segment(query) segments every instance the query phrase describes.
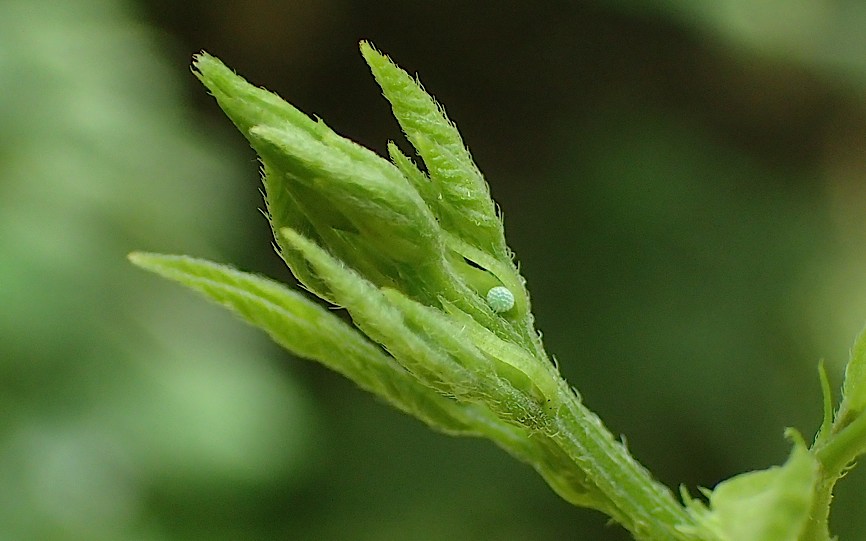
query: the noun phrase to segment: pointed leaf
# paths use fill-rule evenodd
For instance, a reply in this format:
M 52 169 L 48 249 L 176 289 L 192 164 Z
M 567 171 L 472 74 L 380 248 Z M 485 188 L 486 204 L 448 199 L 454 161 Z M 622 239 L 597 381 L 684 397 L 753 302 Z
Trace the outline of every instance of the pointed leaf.
M 469 418 L 483 418 L 486 414 L 473 411 L 423 385 L 379 348 L 328 310 L 274 281 L 207 261 L 188 257 L 134 252 L 128 257 L 134 264 L 191 288 L 231 310 L 251 324 L 264 330 L 279 344 L 298 356 L 317 361 L 352 380 L 362 388 L 378 395 L 402 410 L 418 417 L 435 428 L 454 434 L 477 435 L 477 430 L 470 423 Z
M 818 465 L 814 458 L 802 444 L 796 444 L 789 459 L 784 465 L 738 475 L 719 484 L 710 495 L 710 511 L 701 517 L 701 526 L 723 541 L 797 541 L 805 528 L 810 514 L 815 484 L 818 478 Z
M 866 406 L 866 328 L 858 336 L 851 350 L 849 360 L 845 372 L 845 378 L 843 386 L 843 400 L 840 406 L 840 412 L 835 429 L 839 430 L 852 421 L 855 416 L 862 414 Z
M 427 168 L 434 188 L 427 196 L 427 202 L 434 210 L 445 228 L 453 234 L 462 236 L 469 243 L 503 261 L 509 259 L 501 221 L 489 193 L 489 188 L 466 148 L 456 127 L 446 116 L 442 107 L 408 74 L 366 42 L 361 42 L 361 52 L 393 109 L 394 114 L 413 146 L 417 149 Z

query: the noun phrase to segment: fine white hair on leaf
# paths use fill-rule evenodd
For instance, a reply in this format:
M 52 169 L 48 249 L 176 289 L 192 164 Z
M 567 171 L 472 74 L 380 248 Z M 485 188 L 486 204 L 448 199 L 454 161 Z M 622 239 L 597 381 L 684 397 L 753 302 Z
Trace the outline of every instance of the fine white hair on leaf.
M 489 290 L 486 295 L 486 301 L 492 310 L 497 313 L 503 313 L 508 311 L 514 306 L 515 302 L 513 293 L 507 288 L 503 286 L 496 286 Z

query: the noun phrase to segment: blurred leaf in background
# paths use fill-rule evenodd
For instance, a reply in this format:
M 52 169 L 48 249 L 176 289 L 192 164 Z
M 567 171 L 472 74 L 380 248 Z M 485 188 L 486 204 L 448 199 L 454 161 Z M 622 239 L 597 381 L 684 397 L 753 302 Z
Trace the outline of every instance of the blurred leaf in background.
M 825 2 L 818 0 L 765 0 L 761 1 L 737 0 L 595 0 L 598 4 L 612 6 L 629 13 L 660 16 L 677 24 L 693 28 L 708 38 L 727 42 L 726 46 L 744 54 L 796 63 L 825 76 L 835 78 L 838 82 L 862 89 L 866 86 L 866 40 L 863 36 L 863 24 L 866 19 L 866 5 L 857 0 L 841 0 L 834 2 Z
M 255 208 L 237 208 L 238 194 L 256 190 L 255 170 L 243 171 L 243 155 L 231 152 L 191 113 L 178 80 L 188 73 L 171 71 L 160 57 L 165 44 L 123 1 L 85 0 L 70 2 L 5 0 L 0 8 L 0 345 L 0 539 L 239 539 L 256 528 L 272 531 L 254 495 L 281 490 L 306 462 L 310 413 L 305 395 L 278 368 L 271 351 L 255 333 L 183 294 L 130 270 L 125 255 L 134 248 L 163 246 L 226 257 L 255 220 Z

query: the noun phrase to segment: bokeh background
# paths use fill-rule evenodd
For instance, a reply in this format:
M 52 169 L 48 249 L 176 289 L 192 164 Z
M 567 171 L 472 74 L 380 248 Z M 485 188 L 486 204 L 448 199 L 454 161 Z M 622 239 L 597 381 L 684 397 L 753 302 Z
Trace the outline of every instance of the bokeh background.
M 851 343 L 866 321 L 866 7 L 862 0 L 587 0 L 576 2 L 457 2 L 70 0 L 1 0 L 0 5 L 0 538 L 8 540 L 319 540 L 629 539 L 603 516 L 564 504 L 531 471 L 485 441 L 449 439 L 390 409 L 319 366 L 292 358 L 216 307 L 128 265 L 124 255 L 135 249 L 189 253 L 291 281 L 270 247 L 269 229 L 259 213 L 258 168 L 252 153 L 189 72 L 190 56 L 203 48 L 351 138 L 380 151 L 401 133 L 355 48 L 367 38 L 421 78 L 457 122 L 505 213 L 508 236 L 530 285 L 539 325 L 563 372 L 637 456 L 667 485 L 710 486 L 734 474 L 783 462 L 789 448 L 781 433 L 789 425 L 811 437 L 822 416 L 816 364 L 823 357 L 836 387 Z M 842 539 L 863 539 L 866 474 L 860 469 L 841 481 L 831 523 Z

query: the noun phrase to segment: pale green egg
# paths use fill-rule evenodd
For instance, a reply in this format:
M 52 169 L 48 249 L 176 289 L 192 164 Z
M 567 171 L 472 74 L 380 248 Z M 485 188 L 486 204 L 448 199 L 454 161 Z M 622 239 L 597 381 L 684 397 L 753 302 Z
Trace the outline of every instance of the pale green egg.
M 486 301 L 493 311 L 497 313 L 503 313 L 509 311 L 514 307 L 515 301 L 513 293 L 507 288 L 503 286 L 497 286 L 492 288 L 487 292 Z

